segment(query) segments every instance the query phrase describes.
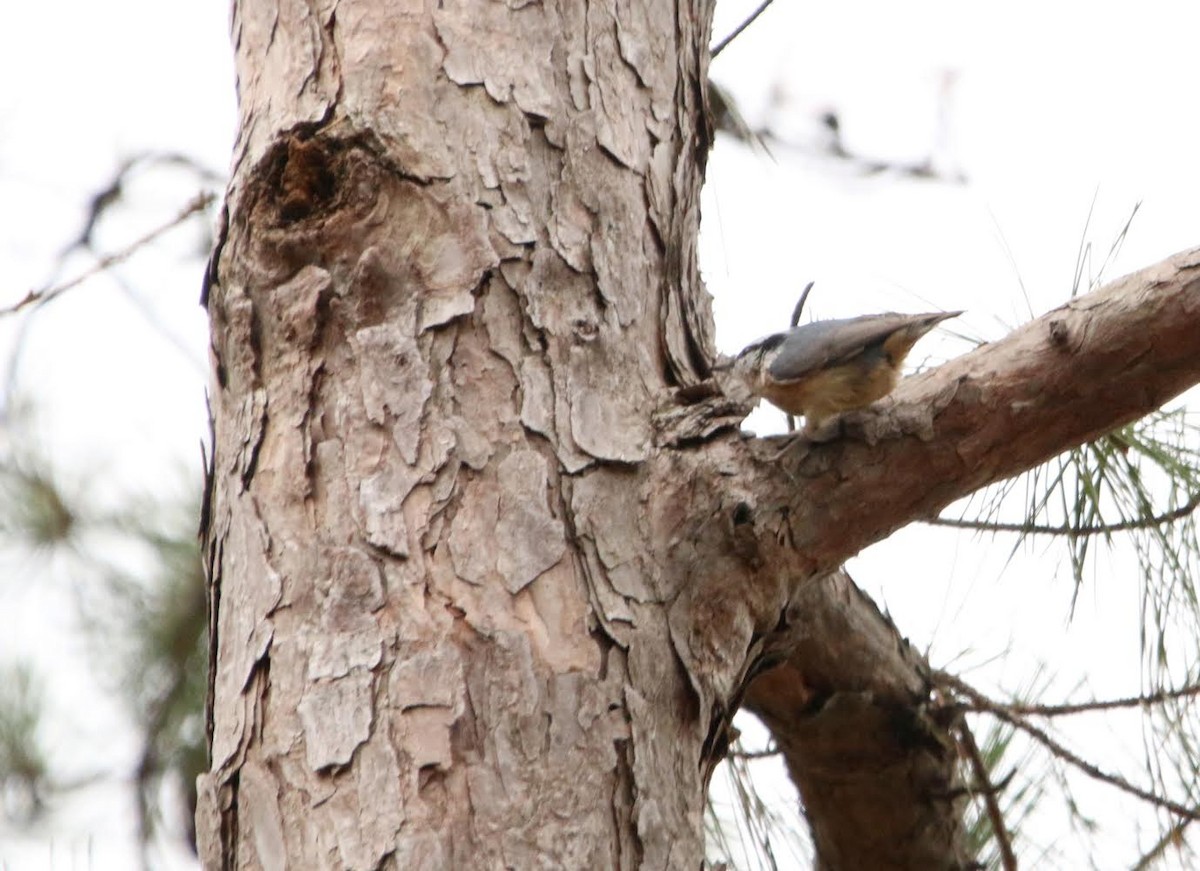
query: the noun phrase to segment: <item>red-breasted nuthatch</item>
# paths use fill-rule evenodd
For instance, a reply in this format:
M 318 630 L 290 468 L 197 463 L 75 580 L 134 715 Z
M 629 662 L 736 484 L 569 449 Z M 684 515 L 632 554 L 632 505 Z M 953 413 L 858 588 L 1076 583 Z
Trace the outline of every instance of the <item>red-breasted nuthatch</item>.
M 750 391 L 790 414 L 805 416 L 805 432 L 812 434 L 830 416 L 866 406 L 890 393 L 899 380 L 901 364 L 915 343 L 941 321 L 958 316 L 962 311 L 911 315 L 892 313 L 811 322 L 767 337 L 746 347 L 732 362 L 732 373 L 745 382 Z

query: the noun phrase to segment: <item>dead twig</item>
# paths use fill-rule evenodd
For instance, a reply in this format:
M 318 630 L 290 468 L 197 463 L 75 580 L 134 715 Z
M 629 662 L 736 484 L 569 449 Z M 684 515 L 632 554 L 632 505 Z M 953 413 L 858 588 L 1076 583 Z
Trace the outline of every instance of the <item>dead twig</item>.
M 972 733 L 965 720 L 961 718 L 955 730 L 958 742 L 972 770 L 975 780 L 982 788 L 970 791 L 981 796 L 997 843 L 1004 871 L 1017 871 L 1018 866 L 1012 844 L 1011 836 L 1004 821 L 1003 815 L 997 799 L 999 788 L 992 784 L 988 769 Z
M 1077 537 L 1147 529 L 1178 521 L 1194 513 L 1200 506 L 1200 492 L 1191 495 L 1185 503 L 1172 511 L 1143 518 L 1137 518 L 1112 524 L 1100 524 L 1074 527 L 1069 525 L 1054 526 L 1023 523 L 997 523 L 964 519 L 942 518 L 928 518 L 922 521 L 929 525 L 988 532 L 1008 532 L 1028 535 L 1039 534 Z
M 747 18 L 732 32 L 718 43 L 711 51 L 711 59 L 715 59 L 724 49 L 746 29 L 772 4 L 773 0 L 763 0 L 759 7 Z
M 115 252 L 100 257 L 94 265 L 69 281 L 43 289 L 30 291 L 19 301 L 7 307 L 0 307 L 0 317 L 14 314 L 32 305 L 43 305 L 81 284 L 89 278 L 126 260 L 144 246 L 185 221 L 193 215 L 207 208 L 214 200 L 214 194 L 207 192 L 196 196 L 173 218 L 143 235 L 125 247 Z
M 1054 756 L 1079 770 L 1087 776 L 1105 783 L 1155 806 L 1163 808 L 1186 820 L 1200 820 L 1200 810 L 1190 808 L 1138 786 L 1119 776 L 1103 770 L 1069 750 L 1053 738 L 1019 714 L 1013 712 L 1010 706 L 990 699 L 957 677 L 946 672 L 936 671 L 933 679 L 943 687 L 968 699 L 975 711 L 988 713 L 1022 731 L 1044 747 Z

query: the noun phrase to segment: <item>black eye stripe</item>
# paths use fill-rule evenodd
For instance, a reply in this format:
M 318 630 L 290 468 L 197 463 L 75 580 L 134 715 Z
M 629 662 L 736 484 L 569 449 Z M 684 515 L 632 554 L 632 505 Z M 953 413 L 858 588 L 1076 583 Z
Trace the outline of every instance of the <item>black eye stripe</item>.
M 763 354 L 776 348 L 782 344 L 787 337 L 788 333 L 777 333 L 766 337 L 746 347 L 741 353 L 745 355 L 753 353 Z

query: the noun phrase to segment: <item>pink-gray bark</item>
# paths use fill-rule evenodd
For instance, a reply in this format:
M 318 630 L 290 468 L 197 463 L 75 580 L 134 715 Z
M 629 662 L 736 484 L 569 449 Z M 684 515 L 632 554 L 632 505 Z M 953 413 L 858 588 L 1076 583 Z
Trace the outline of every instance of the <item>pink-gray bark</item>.
M 1198 319 L 1194 258 L 1124 288 L 1075 302 L 1069 312 L 898 389 L 898 401 L 831 444 L 800 447 L 775 463 L 775 448 L 742 439 L 705 411 L 676 406 L 675 388 L 701 382 L 713 358 L 711 314 L 696 266 L 698 195 L 710 136 L 703 103 L 710 8 L 702 3 L 553 4 L 456 2 L 400 5 L 364 0 L 326 5 L 237 3 L 233 17 L 241 115 L 223 233 L 210 272 L 216 442 L 206 533 L 213 619 L 212 767 L 199 786 L 198 839 L 207 868 L 698 868 L 704 788 L 750 679 L 768 662 L 821 661 L 820 577 L 866 544 L 964 494 L 1145 411 L 1200 377 L 1184 346 Z M 956 803 L 943 803 L 937 831 L 945 867 L 962 859 Z M 821 665 L 829 695 L 867 692 L 832 660 Z M 750 700 L 780 734 L 811 725 L 778 713 L 751 688 Z M 920 664 L 894 682 L 919 703 Z M 840 846 L 818 836 L 827 867 L 845 867 Z M 936 757 L 931 783 L 953 780 L 953 760 Z M 835 800 L 809 803 L 812 814 L 850 813 Z

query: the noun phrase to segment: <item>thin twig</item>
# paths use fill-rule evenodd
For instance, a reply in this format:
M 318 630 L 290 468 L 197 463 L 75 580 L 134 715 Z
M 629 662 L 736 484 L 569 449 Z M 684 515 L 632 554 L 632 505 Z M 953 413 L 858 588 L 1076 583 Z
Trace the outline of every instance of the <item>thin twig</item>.
M 194 214 L 207 208 L 214 201 L 214 195 L 209 192 L 196 195 L 174 218 L 143 235 L 122 249 L 99 258 L 93 266 L 71 280 L 55 286 L 39 290 L 31 290 L 20 300 L 14 304 L 6 307 L 0 307 L 0 317 L 14 314 L 32 305 L 41 305 L 74 288 L 89 278 L 127 259 L 148 243 L 182 223 Z
M 1200 505 L 1200 492 L 1191 495 L 1183 505 L 1171 511 L 1145 518 L 1137 518 L 1113 524 L 1101 524 L 1075 527 L 1068 525 L 1056 526 L 1016 523 L 996 523 L 964 519 L 942 518 L 928 518 L 921 521 L 929 525 L 989 532 L 1008 532 L 1032 535 L 1039 534 L 1077 537 L 1145 529 L 1175 522 L 1192 514 Z
M 763 0 L 759 7 L 731 33 L 717 44 L 711 51 L 711 58 L 714 59 L 770 6 L 773 0 Z
M 726 755 L 730 758 L 748 760 L 753 760 L 776 757 L 780 755 L 781 751 L 777 748 L 772 747 L 767 749 L 758 751 L 740 750 L 735 750 L 731 751 Z
M 1162 857 L 1168 847 L 1181 845 L 1183 833 L 1193 820 L 1185 819 L 1179 821 L 1160 837 L 1159 841 L 1148 851 L 1143 855 L 1133 867 L 1131 871 L 1146 871 L 1158 860 Z
M 1142 707 L 1160 704 L 1166 701 L 1192 697 L 1200 694 L 1200 684 L 1190 684 L 1174 690 L 1163 690 L 1145 695 L 1109 700 L 1056 705 L 1035 705 L 1012 703 L 1004 705 L 1007 711 L 1018 716 L 1043 716 L 1048 717 L 1127 708 Z M 967 703 L 962 709 L 971 712 L 992 711 L 990 707 Z
M 972 769 L 976 782 L 985 786 L 979 792 L 983 799 L 987 814 L 999 849 L 1002 866 L 1006 871 L 1017 871 L 1018 867 L 1010 835 L 1005 824 L 996 796 L 998 789 L 992 785 L 987 767 L 972 733 L 964 719 L 960 718 L 956 731 L 958 735 L 959 743 L 966 755 Z
M 1035 726 L 1019 715 L 1012 713 L 1008 706 L 990 699 L 957 677 L 946 672 L 938 671 L 934 674 L 936 680 L 943 685 L 968 698 L 979 710 L 989 713 L 1012 726 L 1019 729 L 1044 746 L 1050 753 L 1088 776 L 1141 799 L 1150 804 L 1169 810 L 1184 819 L 1200 820 L 1200 810 L 1196 810 L 1137 786 L 1117 775 L 1104 771 L 1066 748 L 1041 729 Z
M 209 169 L 188 155 L 177 152 L 159 152 L 149 151 L 136 154 L 122 161 L 115 174 L 107 184 L 89 198 L 86 214 L 80 233 L 62 252 L 64 256 L 77 248 L 91 248 L 95 229 L 101 219 L 110 208 L 119 202 L 124 195 L 124 185 L 134 172 L 148 166 L 181 166 L 194 172 L 203 183 L 215 184 L 223 180 L 222 174 Z

